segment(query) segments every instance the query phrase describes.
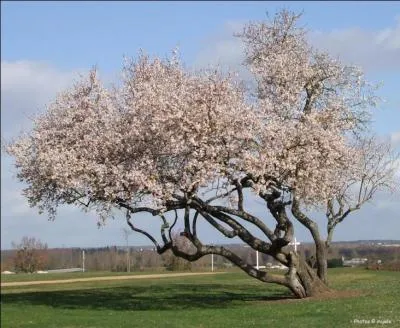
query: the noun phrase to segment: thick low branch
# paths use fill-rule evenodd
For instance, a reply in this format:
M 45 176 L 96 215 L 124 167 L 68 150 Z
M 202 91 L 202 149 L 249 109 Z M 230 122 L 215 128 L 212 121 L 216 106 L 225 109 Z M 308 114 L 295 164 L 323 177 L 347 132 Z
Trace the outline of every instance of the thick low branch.
M 197 220 L 200 213 L 198 212 L 200 211 L 196 211 L 192 222 L 192 230 L 193 236 L 197 238 Z
M 175 210 L 175 218 L 173 224 L 169 226 L 165 217 L 160 213 L 163 224 L 161 231 L 162 236 L 165 243 L 163 247 L 159 245 L 154 237 L 147 232 L 134 226 L 130 219 L 131 212 L 127 209 L 127 221 L 132 230 L 141 233 L 151 240 L 156 247 L 159 254 L 161 254 L 170 248 L 174 255 L 190 261 L 195 261 L 208 254 L 214 254 L 222 256 L 240 268 L 250 276 L 264 282 L 275 283 L 288 287 L 299 297 L 305 297 L 305 293 L 299 284 L 299 279 L 296 275 L 296 271 L 290 258 L 287 253 L 281 252 L 275 248 L 271 249 L 269 244 L 253 236 L 241 225 L 227 214 L 223 212 L 215 210 L 212 206 L 205 204 L 199 204 L 195 199 L 186 208 L 184 218 L 186 228 L 189 223 L 189 219 L 190 209 L 194 207 L 196 211 L 195 218 L 201 215 L 221 232 L 228 236 L 233 237 L 237 234 L 241 238 L 254 249 L 273 256 L 282 263 L 291 267 L 290 274 L 282 275 L 272 275 L 267 272 L 259 270 L 228 249 L 221 246 L 203 245 L 196 235 L 189 232 L 185 236 L 195 247 L 195 251 L 189 252 L 180 248 L 179 244 L 176 245 L 171 235 L 171 231 L 177 221 L 177 211 Z M 234 230 L 230 231 L 217 222 L 219 220 L 230 226 Z M 169 228 L 169 233 L 170 241 L 167 240 L 164 229 Z M 203 210 L 203 205 L 208 211 Z M 143 211 L 148 212 L 147 207 Z
M 212 208 L 210 207 L 206 210 L 222 212 L 229 214 L 234 215 L 244 220 L 253 224 L 258 228 L 272 241 L 276 238 L 272 230 L 269 229 L 261 220 L 254 216 L 244 211 L 234 209 L 222 206 L 213 206 Z
M 320 239 L 317 223 L 307 217 L 300 209 L 300 203 L 299 201 L 295 196 L 292 203 L 291 211 L 294 217 L 301 223 L 310 231 L 312 235 L 314 240 L 319 239 Z
M 289 283 L 286 277 L 276 275 L 272 275 L 264 271 L 258 270 L 253 266 L 247 263 L 241 258 L 237 255 L 228 249 L 222 246 L 202 245 L 197 239 L 197 250 L 195 254 L 190 254 L 178 249 L 177 247 L 172 247 L 172 250 L 175 255 L 185 259 L 189 261 L 195 261 L 202 257 L 206 255 L 213 254 L 219 255 L 227 259 L 245 272 L 252 277 L 264 282 L 275 283 L 289 287 Z
M 163 223 L 161 226 L 161 236 L 164 243 L 165 244 L 167 244 L 169 241 L 166 236 L 165 233 L 165 229 L 169 227 L 169 225 L 164 215 L 160 215 L 161 219 L 162 219 Z
M 293 240 L 294 230 L 292 222 L 289 219 L 286 213 L 286 206 L 291 203 L 286 203 L 266 198 L 267 206 L 270 212 L 277 222 L 276 228 L 274 232 L 275 235 L 282 245 L 282 247 L 286 245 Z M 281 231 L 285 232 L 283 236 L 281 236 Z
M 309 230 L 313 238 L 316 248 L 316 257 L 318 265 L 317 268 L 317 272 L 320 279 L 326 282 L 327 276 L 326 278 L 327 273 L 326 252 L 326 243 L 321 239 L 317 223 L 307 217 L 300 209 L 300 204 L 298 200 L 294 194 L 293 201 L 291 209 L 293 216 Z
M 177 210 L 174 210 L 174 214 L 175 214 L 174 220 L 172 224 L 169 228 L 169 232 L 168 230 L 170 241 L 174 240 L 173 239 L 172 234 L 172 230 L 177 222 L 178 217 Z
M 240 268 L 249 275 L 259 280 L 264 282 L 275 283 L 283 285 L 288 286 L 288 282 L 284 276 L 272 275 L 264 271 L 258 270 L 244 261 L 237 255 L 228 249 L 221 246 L 206 246 L 207 251 L 218 255 L 222 256 L 230 261 Z
M 208 222 L 215 228 L 225 236 L 229 238 L 233 238 L 237 236 L 238 236 L 238 234 L 237 230 L 229 230 L 227 229 L 212 218 L 212 216 L 205 212 L 200 210 L 196 213 L 201 213 L 201 214 L 207 222 Z
M 232 228 L 237 234 L 241 239 L 254 249 L 263 252 L 268 252 L 270 248 L 271 244 L 253 236 L 246 228 L 234 219 L 227 214 L 221 211 L 221 207 L 217 206 L 212 206 L 204 203 L 200 199 L 196 198 L 191 204 L 191 205 L 195 210 L 200 211 L 207 213 L 211 215 L 215 218 L 223 222 Z
M 189 214 L 190 216 L 190 210 L 189 206 L 187 206 L 185 207 L 184 218 L 184 226 L 185 232 L 191 235 L 190 224 L 190 219 Z

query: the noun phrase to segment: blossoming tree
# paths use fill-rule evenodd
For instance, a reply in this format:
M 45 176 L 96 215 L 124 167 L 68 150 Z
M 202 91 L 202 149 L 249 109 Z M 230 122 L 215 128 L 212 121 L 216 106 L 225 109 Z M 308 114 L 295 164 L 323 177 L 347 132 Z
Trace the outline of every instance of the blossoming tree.
M 175 53 L 170 60 L 152 59 L 143 54 L 124 66 L 121 86 L 110 89 L 105 89 L 94 70 L 72 88 L 59 95 L 46 112 L 35 120 L 33 130 L 8 145 L 7 150 L 15 159 L 19 179 L 28 185 L 24 192 L 30 204 L 55 217 L 58 205 L 69 204 L 96 210 L 104 220 L 116 209 L 123 211 L 130 229 L 147 236 L 160 254 L 170 249 L 177 256 L 193 261 L 211 253 L 223 256 L 251 276 L 265 282 L 284 285 L 301 298 L 328 291 L 326 273 L 326 251 L 329 246 L 335 226 L 351 213 L 373 197 L 377 190 L 392 187 L 395 168 L 390 147 L 377 147 L 376 139 L 363 137 L 361 128 L 367 124 L 370 106 L 374 106 L 373 90 L 365 82 L 360 70 L 342 64 L 328 55 L 313 49 L 307 41 L 305 31 L 297 26 L 298 16 L 283 10 L 268 22 L 248 24 L 239 36 L 246 45 L 246 65 L 252 73 L 257 86 L 255 90 L 247 90 L 230 75 L 225 76 L 217 71 L 191 72 L 183 68 Z M 270 255 L 288 268 L 286 274 L 280 275 L 258 270 L 225 247 L 204 244 L 198 233 L 198 223 L 201 219 L 229 238 L 238 238 L 255 250 Z M 298 253 L 287 247 L 294 235 L 293 220 L 299 221 L 310 231 L 316 246 L 317 268 L 316 273 Z M 160 237 L 136 226 L 135 215 L 143 212 L 152 214 L 160 223 Z M 327 219 L 327 240 L 323 239 L 316 223 L 308 216 L 309 209 L 325 206 Z M 250 197 L 259 199 L 265 204 L 265 218 L 252 214 L 247 202 Z M 173 237 L 178 219 L 184 227 L 183 235 L 192 247 L 181 248 Z M 266 224 L 266 216 L 271 216 L 275 223 L 272 227 Z M 257 237 L 249 226 L 256 227 L 263 237 Z

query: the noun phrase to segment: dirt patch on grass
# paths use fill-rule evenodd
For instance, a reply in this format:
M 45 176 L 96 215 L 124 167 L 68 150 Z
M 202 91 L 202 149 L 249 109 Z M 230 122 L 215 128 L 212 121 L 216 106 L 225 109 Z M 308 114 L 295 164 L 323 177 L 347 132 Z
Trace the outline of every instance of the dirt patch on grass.
M 360 290 L 331 290 L 331 291 L 324 293 L 323 294 L 307 298 L 309 300 L 323 300 L 330 299 L 345 298 L 358 297 L 366 293 Z
M 268 297 L 262 301 L 252 301 L 252 303 L 290 303 L 294 302 L 315 301 L 320 301 L 332 299 L 340 299 L 356 297 L 360 296 L 365 295 L 365 291 L 357 290 L 333 290 L 324 293 L 317 296 L 309 297 L 302 299 L 300 299 L 290 295 L 286 296 Z
M 99 277 L 81 278 L 71 279 L 51 280 L 35 281 L 15 282 L 11 282 L 1 283 L 1 287 L 21 286 L 32 285 L 55 284 L 59 284 L 79 282 L 103 281 L 114 280 L 142 279 L 161 278 L 182 277 L 186 276 L 207 275 L 211 275 L 225 273 L 223 272 L 201 272 L 197 273 L 182 273 L 160 274 L 137 275 L 117 276 L 105 276 Z

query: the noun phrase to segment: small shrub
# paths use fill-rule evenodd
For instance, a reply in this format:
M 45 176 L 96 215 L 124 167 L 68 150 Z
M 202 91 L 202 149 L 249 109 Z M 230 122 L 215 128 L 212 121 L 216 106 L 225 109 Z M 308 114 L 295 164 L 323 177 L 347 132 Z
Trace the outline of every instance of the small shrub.
M 341 258 L 335 258 L 327 260 L 327 264 L 328 268 L 332 268 L 343 267 L 343 263 Z

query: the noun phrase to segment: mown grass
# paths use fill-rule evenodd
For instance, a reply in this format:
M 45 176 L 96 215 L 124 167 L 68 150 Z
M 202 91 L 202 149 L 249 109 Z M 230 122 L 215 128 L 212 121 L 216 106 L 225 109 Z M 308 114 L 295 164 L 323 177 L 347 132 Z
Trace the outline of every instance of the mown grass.
M 344 327 L 374 326 L 354 323 L 354 320 L 391 320 L 385 327 L 400 327 L 400 289 L 399 282 L 400 274 L 395 272 L 379 272 L 356 269 L 337 269 L 330 271 L 332 287 L 342 291 L 361 291 L 359 296 L 318 299 L 296 300 L 290 298 L 290 294 L 285 289 L 278 286 L 263 284 L 248 277 L 243 273 L 228 273 L 212 276 L 200 276 L 160 279 L 87 282 L 53 285 L 13 287 L 2 287 L 1 302 L 1 327 L 61 327 L 65 328 L 90 327 L 228 327 Z

